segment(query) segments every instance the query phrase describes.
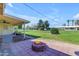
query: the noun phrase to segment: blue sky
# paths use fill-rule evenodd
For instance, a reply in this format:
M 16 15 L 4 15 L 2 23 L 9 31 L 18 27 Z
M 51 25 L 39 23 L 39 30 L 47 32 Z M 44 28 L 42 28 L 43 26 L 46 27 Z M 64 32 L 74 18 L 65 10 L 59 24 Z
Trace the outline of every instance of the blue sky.
M 65 23 L 66 23 L 66 22 L 69 18 L 70 20 L 75 19 L 79 19 L 79 4 L 75 3 L 76 4 L 72 3 L 56 3 L 58 4 L 52 3 L 34 3 L 36 4 L 32 3 L 25 3 L 35 9 L 46 16 L 48 17 L 46 17 L 42 16 L 37 13 L 28 7 L 21 3 L 12 3 L 14 4 L 10 3 L 12 4 L 7 4 L 5 9 L 5 13 L 11 15 L 25 19 L 30 21 L 31 22 L 27 25 L 33 25 L 39 22 L 37 21 L 40 19 L 44 20 L 42 21 L 48 20 L 50 24 L 50 27 L 57 26 L 59 26 Z

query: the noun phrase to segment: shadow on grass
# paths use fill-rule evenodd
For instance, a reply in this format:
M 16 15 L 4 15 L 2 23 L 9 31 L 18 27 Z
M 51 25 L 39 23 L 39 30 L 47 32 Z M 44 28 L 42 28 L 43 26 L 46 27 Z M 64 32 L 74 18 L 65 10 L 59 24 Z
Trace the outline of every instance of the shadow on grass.
M 39 37 L 41 36 L 37 35 L 38 36 L 32 35 L 27 34 L 25 35 L 33 38 L 41 38 Z

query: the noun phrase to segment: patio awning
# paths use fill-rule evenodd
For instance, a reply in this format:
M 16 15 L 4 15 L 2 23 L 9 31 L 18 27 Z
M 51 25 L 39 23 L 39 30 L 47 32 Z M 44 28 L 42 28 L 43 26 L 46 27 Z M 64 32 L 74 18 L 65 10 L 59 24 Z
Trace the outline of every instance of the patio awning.
M 1 3 L 0 4 L 0 23 L 3 22 L 13 25 L 17 25 L 27 23 L 28 23 L 30 22 L 24 19 L 13 16 L 9 15 L 4 13 L 4 9 L 6 5 L 7 4 Z
M 29 21 L 19 18 L 8 15 L 0 15 L 0 24 L 2 22 L 13 25 L 17 25 L 27 23 L 29 23 Z

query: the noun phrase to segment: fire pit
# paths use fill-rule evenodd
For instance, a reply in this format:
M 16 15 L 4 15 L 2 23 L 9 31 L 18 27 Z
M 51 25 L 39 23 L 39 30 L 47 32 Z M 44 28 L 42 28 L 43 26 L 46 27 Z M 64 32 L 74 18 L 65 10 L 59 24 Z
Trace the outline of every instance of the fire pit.
M 41 52 L 45 50 L 46 44 L 40 41 L 36 41 L 32 43 L 32 50 L 37 52 Z

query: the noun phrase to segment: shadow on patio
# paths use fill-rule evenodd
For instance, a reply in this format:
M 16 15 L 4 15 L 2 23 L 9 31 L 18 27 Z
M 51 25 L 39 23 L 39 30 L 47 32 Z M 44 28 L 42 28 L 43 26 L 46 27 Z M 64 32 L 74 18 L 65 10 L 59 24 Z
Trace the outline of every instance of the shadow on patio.
M 78 56 L 79 56 L 79 51 L 75 51 L 74 53 Z
M 40 36 L 28 35 L 27 33 L 25 39 L 24 38 L 23 34 L 21 34 L 17 33 L 15 36 L 13 33 L 13 42 L 17 42 L 25 40 L 31 40 L 38 38 L 40 38 Z

